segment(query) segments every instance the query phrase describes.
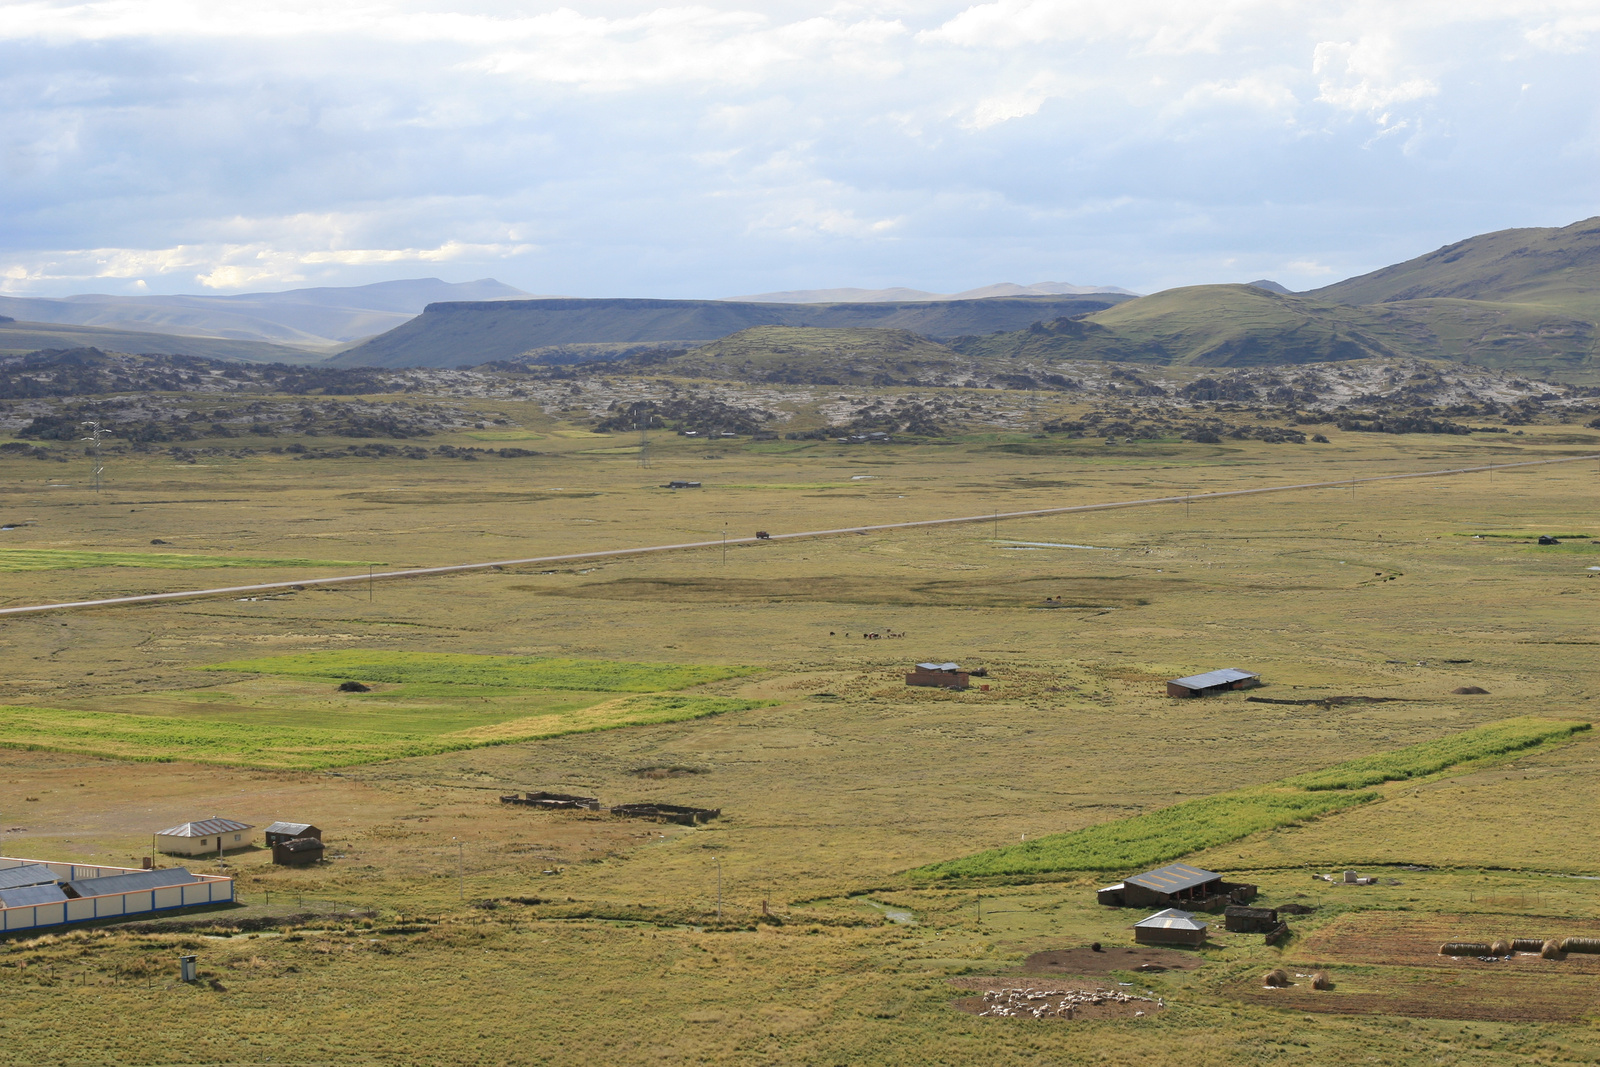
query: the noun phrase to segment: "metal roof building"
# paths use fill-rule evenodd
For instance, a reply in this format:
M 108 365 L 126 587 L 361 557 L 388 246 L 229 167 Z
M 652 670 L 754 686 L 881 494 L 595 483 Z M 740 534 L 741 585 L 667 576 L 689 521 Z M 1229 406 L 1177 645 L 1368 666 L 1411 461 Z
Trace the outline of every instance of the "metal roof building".
M 44 864 L 28 863 L 18 866 L 0 870 L 0 891 L 44 884 L 53 884 L 60 879 Z
M 319 828 L 312 824 L 276 821 L 264 829 L 266 847 L 273 847 L 281 843 L 301 838 L 321 838 L 322 834 Z
M 182 867 L 144 871 L 76 880 L 63 883 L 68 896 L 77 897 L 87 897 L 145 891 L 196 883 L 203 880 Z
M 157 847 L 164 853 L 182 855 L 199 855 L 250 847 L 253 843 L 252 825 L 225 818 L 213 817 L 208 819 L 192 821 L 156 833 Z
M 0 907 L 7 908 L 59 903 L 69 899 L 61 887 L 53 882 L 42 884 L 0 890 Z
M 1192 914 L 1178 909 L 1168 909 L 1157 913 L 1134 925 L 1135 939 L 1139 943 L 1201 945 L 1206 941 L 1208 924 L 1195 918 Z
M 1162 906 L 1211 895 L 1222 883 L 1222 875 L 1180 863 L 1174 863 L 1158 869 L 1124 879 L 1121 893 L 1124 903 L 1130 906 Z
M 1171 697 L 1195 697 L 1220 692 L 1254 687 L 1260 684 L 1259 675 L 1231 668 L 1224 668 L 1200 674 L 1167 681 L 1167 695 Z
M 917 663 L 913 671 L 904 675 L 907 686 L 920 686 L 959 689 L 969 688 L 969 672 L 964 670 L 956 663 L 928 663 Z

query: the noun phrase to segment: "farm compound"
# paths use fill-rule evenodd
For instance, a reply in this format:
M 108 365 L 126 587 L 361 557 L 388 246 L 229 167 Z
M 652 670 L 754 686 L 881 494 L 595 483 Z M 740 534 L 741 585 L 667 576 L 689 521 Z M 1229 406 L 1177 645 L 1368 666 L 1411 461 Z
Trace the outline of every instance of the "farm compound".
M 1168 681 L 1166 685 L 1167 696 L 1180 698 L 1197 697 L 1228 691 L 1251 688 L 1261 685 L 1259 675 L 1231 668 L 1224 668 L 1209 672 Z
M 160 831 L 155 835 L 158 849 L 165 854 L 192 856 L 246 848 L 253 846 L 252 825 L 219 817 L 189 822 Z
M 969 672 L 965 671 L 956 663 L 918 663 L 912 672 L 905 674 L 906 685 L 961 689 L 969 688 Z
M 1166 909 L 1134 924 L 1135 942 L 1150 944 L 1176 944 L 1194 946 L 1202 945 L 1206 941 L 1208 924 L 1195 918 L 1191 913 L 1176 909 Z
M 1251 884 L 1225 882 L 1222 875 L 1180 863 L 1176 863 L 1127 878 L 1123 881 L 1097 890 L 1099 904 L 1116 907 L 1170 906 L 1181 903 L 1200 910 L 1216 910 L 1231 904 L 1245 904 L 1255 898 L 1258 888 Z
M 194 874 L 183 868 L 148 870 L 0 857 L 0 932 L 21 931 L 234 900 L 234 880 L 228 877 Z
M 540 791 L 521 794 L 501 795 L 501 803 L 534 807 L 549 810 L 600 810 L 601 806 L 598 798 Z
M 322 841 L 316 837 L 302 837 L 275 843 L 272 847 L 272 860 L 275 865 L 284 866 L 307 866 L 318 862 L 323 858 L 325 847 Z

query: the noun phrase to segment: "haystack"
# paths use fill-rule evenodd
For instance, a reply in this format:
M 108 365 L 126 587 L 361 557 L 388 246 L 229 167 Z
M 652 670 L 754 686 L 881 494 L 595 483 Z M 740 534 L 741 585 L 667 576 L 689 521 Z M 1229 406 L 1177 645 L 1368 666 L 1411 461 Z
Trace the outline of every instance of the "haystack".
M 1458 695 L 1489 695 L 1488 691 L 1478 686 L 1463 686 L 1452 690 L 1452 693 Z
M 1554 939 L 1544 941 L 1539 954 L 1543 959 L 1560 959 L 1563 954 L 1561 950 L 1560 942 Z
M 1594 953 L 1600 953 L 1600 938 L 1584 937 L 1568 937 L 1561 940 L 1560 947 L 1561 952 Z
M 1466 957 L 1478 957 L 1491 955 L 1491 945 L 1487 943 L 1455 942 L 1450 942 L 1442 945 L 1438 953 L 1443 956 Z
M 1292 986 L 1289 974 L 1283 969 L 1279 968 L 1267 972 L 1262 979 L 1265 987 L 1281 988 Z
M 1331 990 L 1334 984 L 1329 974 L 1325 971 L 1318 971 L 1313 974 L 1312 981 L 1312 988 L 1315 990 Z
M 1545 939 L 1539 938 L 1513 938 L 1512 947 L 1515 952 L 1539 953 L 1545 944 Z
M 1503 957 L 1512 955 L 1514 950 L 1511 942 L 1501 939 L 1499 939 L 1491 944 L 1488 955 L 1499 957 Z

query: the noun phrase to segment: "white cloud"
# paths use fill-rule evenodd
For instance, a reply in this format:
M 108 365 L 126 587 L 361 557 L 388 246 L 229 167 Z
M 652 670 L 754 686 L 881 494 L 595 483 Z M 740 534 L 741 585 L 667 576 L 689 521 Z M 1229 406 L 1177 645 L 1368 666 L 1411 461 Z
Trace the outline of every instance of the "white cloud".
M 1071 277 L 1144 289 L 1254 261 L 1364 268 L 1486 228 L 1558 222 L 1590 212 L 1600 195 L 1600 154 L 1590 113 L 1600 41 L 1600 0 L 1327 0 L 1008 0 L 932 4 L 893 0 L 740 0 L 552 2 L 537 0 L 0 0 L 0 92 L 8 112 L 0 143 L 0 260 L 9 288 L 62 292 L 94 279 L 219 288 L 377 277 L 432 263 L 489 273 L 533 291 L 689 295 L 830 284 L 845 275 L 951 290 L 1010 276 Z

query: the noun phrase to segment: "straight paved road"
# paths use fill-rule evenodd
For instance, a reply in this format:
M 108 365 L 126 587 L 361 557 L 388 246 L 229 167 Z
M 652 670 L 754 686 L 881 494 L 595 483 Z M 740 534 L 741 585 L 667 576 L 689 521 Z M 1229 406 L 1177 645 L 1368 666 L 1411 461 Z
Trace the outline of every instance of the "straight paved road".
M 589 561 L 757 543 L 755 536 L 578 553 L 332 577 L 327 577 L 198 590 L 188 590 L 84 601 L 0 608 L 0 616 L 8 616 L 156 603 L 167 601 L 279 591 L 300 588 L 419 578 L 509 567 Z M 1446 476 L 1543 465 L 1600 460 L 1600 454 L 1573 457 L 1274 486 L 1165 497 L 893 523 L 824 530 L 771 534 L 769 541 L 798 540 L 917 528 L 1169 504 L 1198 502 L 1262 494 L 1324 488 L 1343 488 L 1365 483 Z

